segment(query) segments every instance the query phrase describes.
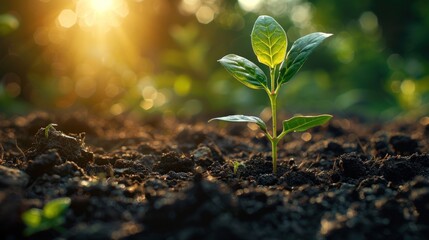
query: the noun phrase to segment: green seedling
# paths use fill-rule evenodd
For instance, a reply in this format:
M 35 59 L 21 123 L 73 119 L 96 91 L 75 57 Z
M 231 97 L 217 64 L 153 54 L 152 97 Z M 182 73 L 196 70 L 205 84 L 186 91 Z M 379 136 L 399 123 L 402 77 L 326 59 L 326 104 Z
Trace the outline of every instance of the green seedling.
M 231 122 L 244 122 L 257 124 L 271 143 L 272 151 L 272 157 L 273 173 L 277 173 L 277 147 L 279 142 L 287 133 L 294 132 L 301 132 L 313 127 L 321 125 L 329 121 L 333 116 L 326 114 L 315 116 L 296 116 L 284 121 L 283 122 L 283 131 L 277 136 L 277 98 L 280 87 L 291 80 L 293 76 L 297 73 L 313 50 L 324 40 L 333 34 L 318 32 L 312 33 L 296 40 L 287 53 L 287 47 L 288 43 L 285 31 L 271 16 L 259 16 L 254 25 L 251 35 L 251 42 L 253 50 L 256 55 L 259 62 L 269 67 L 270 78 L 268 79 L 265 73 L 255 64 L 249 60 L 240 56 L 233 54 L 229 54 L 220 59 L 219 61 L 231 75 L 244 85 L 252 89 L 260 89 L 265 91 L 269 97 L 272 116 L 272 133 L 269 132 L 266 125 L 263 120 L 255 116 L 235 115 L 214 118 L 208 121 L 217 120 Z
M 46 138 L 48 138 L 49 134 L 49 132 L 51 128 L 55 130 L 54 126 L 55 128 L 55 126 L 59 126 L 58 125 L 54 123 L 51 123 L 47 125 L 44 129 L 44 133 Z
M 244 167 L 245 165 L 242 163 L 238 161 L 234 161 L 233 164 L 233 169 L 234 175 L 236 175 L 240 166 Z
M 65 222 L 65 215 L 69 207 L 71 202 L 70 198 L 64 197 L 66 198 L 61 198 L 55 199 L 47 203 L 42 209 L 34 208 L 28 210 L 22 214 L 22 220 L 26 226 L 26 228 L 24 231 L 24 235 L 29 236 L 35 233 L 40 232 L 45 230 L 54 229 L 58 231 L 62 231 L 61 225 Z

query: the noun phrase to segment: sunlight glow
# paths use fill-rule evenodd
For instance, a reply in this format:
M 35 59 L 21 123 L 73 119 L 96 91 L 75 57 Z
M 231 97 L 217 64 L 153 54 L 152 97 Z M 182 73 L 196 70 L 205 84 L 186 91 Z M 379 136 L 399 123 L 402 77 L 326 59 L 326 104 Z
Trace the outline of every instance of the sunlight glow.
M 152 99 L 144 99 L 146 100 L 142 100 L 140 103 L 140 107 L 145 110 L 147 110 L 151 109 L 154 105 L 154 103 Z
M 406 79 L 401 83 L 400 88 L 403 94 L 408 95 L 413 95 L 415 91 L 416 87 L 414 81 L 409 79 Z
M 95 10 L 93 11 L 100 12 L 105 12 L 110 11 L 114 9 L 114 1 L 112 0 L 91 0 L 90 2 L 90 6 Z
M 118 103 L 113 105 L 112 105 L 110 109 L 110 113 L 114 115 L 121 115 L 119 114 L 123 113 L 124 109 L 122 105 Z
M 198 21 L 203 24 L 207 24 L 214 20 L 215 14 L 215 12 L 211 7 L 207 6 L 203 6 L 199 8 L 195 15 Z
M 310 141 L 312 139 L 312 135 L 310 133 L 306 132 L 305 132 L 301 135 L 301 139 L 306 142 Z
M 309 27 L 311 23 L 312 12 L 311 5 L 312 4 L 307 3 L 303 4 L 302 4 L 294 6 L 291 15 L 291 19 L 294 23 L 297 26 L 301 28 Z
M 195 15 L 195 16 L 200 23 L 204 24 L 208 24 L 214 20 L 216 16 L 219 12 L 219 3 L 218 1 L 208 0 L 182 0 L 179 5 L 179 12 L 180 10 L 183 14 L 190 15 Z
M 79 24 L 81 28 L 96 27 L 100 28 L 104 30 L 108 30 L 113 27 L 117 27 L 120 26 L 121 20 L 126 17 L 129 13 L 128 5 L 125 0 L 79 0 L 76 5 L 76 13 L 79 19 Z
M 246 11 L 248 12 L 255 11 L 259 9 L 262 3 L 262 0 L 239 0 L 238 2 L 241 8 Z
M 72 10 L 68 9 L 64 9 L 60 14 L 58 17 L 58 21 L 63 28 L 70 28 L 76 23 L 77 19 L 76 13 Z
M 143 88 L 135 88 L 140 77 L 150 75 L 154 64 L 150 58 L 142 58 L 142 50 L 152 39 L 145 43 L 141 41 L 150 33 L 158 31 L 152 28 L 150 20 L 154 16 L 147 16 L 152 10 L 143 7 L 139 10 L 131 9 L 131 6 L 137 6 L 132 2 L 139 2 L 145 0 L 71 0 L 55 11 L 55 20 L 39 27 L 33 33 L 33 39 L 34 43 L 47 49 L 43 57 L 51 61 L 51 69 L 57 80 L 52 85 L 52 89 L 56 89 L 58 96 L 51 105 L 61 108 L 67 108 L 82 101 L 86 104 L 91 104 L 94 109 L 100 109 L 115 115 L 121 114 L 126 111 L 130 105 L 134 107 L 140 103 L 141 110 L 152 110 L 168 104 L 173 94 L 173 89 L 157 89 L 154 84 L 148 84 L 145 78 Z M 3 91 L 11 97 L 18 97 L 24 91 L 20 88 L 19 81 L 11 78 L 4 85 Z M 177 81 L 176 91 L 180 94 L 186 95 L 190 90 L 190 84 L 188 79 Z M 207 22 L 213 20 L 209 11 L 202 11 L 203 20 Z M 35 76 L 33 81 L 39 81 L 39 77 Z M 142 2 L 141 6 L 146 6 Z
M 79 98 L 89 102 L 94 102 L 103 108 L 106 103 L 98 100 L 104 98 L 112 99 L 119 98 L 123 90 L 134 85 L 138 74 L 136 69 L 140 66 L 139 62 L 141 58 L 134 40 L 139 36 L 131 30 L 132 22 L 128 16 L 130 11 L 127 0 L 74 0 L 75 6 L 67 6 L 59 11 L 56 20 L 52 26 L 44 26 L 37 29 L 33 35 L 34 43 L 43 46 L 48 46 L 52 49 L 64 53 L 52 64 L 52 68 L 63 80 L 58 82 L 63 97 L 55 104 L 60 107 L 69 107 Z M 125 105 L 113 105 L 109 112 L 116 115 L 122 113 L 126 109 Z

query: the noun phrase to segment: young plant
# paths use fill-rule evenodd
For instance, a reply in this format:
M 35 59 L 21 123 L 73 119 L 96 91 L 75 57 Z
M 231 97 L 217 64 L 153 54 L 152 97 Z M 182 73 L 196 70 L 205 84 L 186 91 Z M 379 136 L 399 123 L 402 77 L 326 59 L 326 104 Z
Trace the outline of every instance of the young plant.
M 49 137 L 49 133 L 50 129 L 56 130 L 55 129 L 54 127 L 57 126 L 58 126 L 58 125 L 54 123 L 51 123 L 47 125 L 44 129 L 44 133 L 46 138 L 47 138 Z
M 259 16 L 254 25 L 251 35 L 251 42 L 253 50 L 256 55 L 259 62 L 268 66 L 270 78 L 268 79 L 264 72 L 255 64 L 247 59 L 234 54 L 229 54 L 220 59 L 219 61 L 231 75 L 244 85 L 252 89 L 261 89 L 265 91 L 269 97 L 272 115 L 272 133 L 269 132 L 265 123 L 259 118 L 254 116 L 236 115 L 214 118 L 208 121 L 218 120 L 230 122 L 248 122 L 257 124 L 271 143 L 272 149 L 272 157 L 273 173 L 277 173 L 277 146 L 279 142 L 287 133 L 294 132 L 301 132 L 313 127 L 321 125 L 329 121 L 333 116 L 326 114 L 315 116 L 296 116 L 284 121 L 283 122 L 283 131 L 277 136 L 277 97 L 281 86 L 289 81 L 298 71 L 312 52 L 323 40 L 332 35 L 327 33 L 317 32 L 302 37 L 295 41 L 287 53 L 287 38 L 284 30 L 271 16 Z
M 244 164 L 238 161 L 234 161 L 233 164 L 233 169 L 234 175 L 237 175 L 238 171 L 238 170 L 240 166 L 242 167 L 246 166 Z
M 42 209 L 34 208 L 28 210 L 22 214 L 22 219 L 26 226 L 27 226 L 23 233 L 28 236 L 38 232 L 50 229 L 54 229 L 58 231 L 62 231 L 61 226 L 65 221 L 65 214 L 69 207 L 71 202 L 70 198 L 64 197 L 66 198 L 61 198 L 55 199 L 47 203 Z

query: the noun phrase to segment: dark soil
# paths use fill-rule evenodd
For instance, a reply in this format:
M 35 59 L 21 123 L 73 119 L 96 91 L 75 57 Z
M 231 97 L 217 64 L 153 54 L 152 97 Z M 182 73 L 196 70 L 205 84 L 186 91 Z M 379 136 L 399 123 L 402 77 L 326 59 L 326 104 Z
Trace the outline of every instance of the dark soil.
M 269 143 L 259 132 L 248 129 L 245 125 L 231 124 L 223 127 L 203 121 L 183 122 L 174 119 L 152 118 L 136 121 L 124 117 L 102 118 L 81 114 L 55 116 L 41 113 L 21 117 L 0 119 L 0 232 L 3 239 L 241 239 L 429 239 L 429 118 L 414 121 L 374 125 L 348 119 L 334 119 L 328 125 L 310 130 L 306 133 L 292 133 L 280 143 L 278 173 L 273 175 Z M 72 202 L 66 213 L 62 231 L 51 229 L 26 237 L 23 233 L 25 226 L 21 219 L 22 213 L 31 208 L 42 208 L 49 200 L 68 196 Z M 44 128 L 50 123 L 58 123 L 57 127 L 49 129 L 46 134 Z M 232 163 L 236 161 L 242 163 L 234 174 Z

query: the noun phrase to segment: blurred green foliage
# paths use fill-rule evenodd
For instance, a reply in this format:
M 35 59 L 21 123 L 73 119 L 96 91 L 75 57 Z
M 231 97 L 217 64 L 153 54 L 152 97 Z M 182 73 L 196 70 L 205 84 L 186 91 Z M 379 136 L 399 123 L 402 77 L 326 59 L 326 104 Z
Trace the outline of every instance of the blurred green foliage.
M 355 115 L 379 119 L 388 119 L 402 115 L 422 116 L 429 113 L 429 57 L 429 32 L 429 3 L 424 0 L 403 1 L 399 0 L 384 1 L 258 0 L 113 0 L 125 6 L 121 12 L 109 12 L 110 19 L 117 15 L 116 22 L 97 28 L 97 21 L 89 21 L 78 6 L 81 0 L 68 1 L 36 0 L 31 4 L 21 1 L 6 1 L 0 5 L 0 113 L 6 114 L 21 113 L 34 109 L 62 110 L 86 108 L 91 111 L 118 114 L 130 112 L 141 114 L 157 113 L 187 117 L 233 113 L 266 114 L 264 92 L 255 94 L 242 87 L 216 61 L 228 53 L 235 53 L 256 62 L 249 39 L 253 22 L 261 14 L 272 15 L 285 28 L 290 44 L 302 35 L 317 31 L 329 32 L 335 34 L 313 53 L 298 75 L 286 85 L 279 101 L 283 114 L 328 112 L 345 116 Z
M 71 199 L 67 197 L 62 198 L 58 198 L 47 202 L 43 209 L 36 208 L 32 208 L 22 213 L 21 218 L 26 227 L 24 231 L 24 235 L 29 236 L 34 234 L 38 232 L 45 231 L 50 229 L 54 229 L 58 231 L 63 231 L 62 225 L 64 224 L 67 211 L 71 203 Z

